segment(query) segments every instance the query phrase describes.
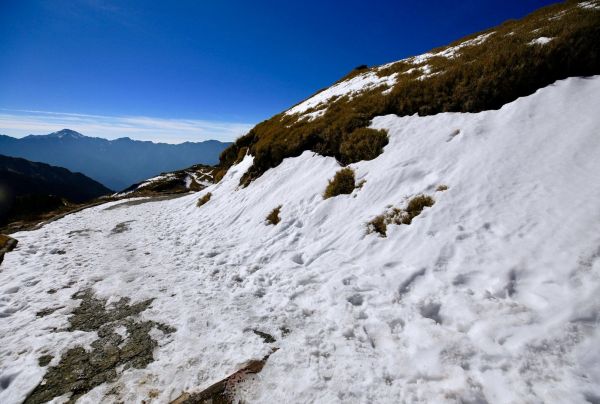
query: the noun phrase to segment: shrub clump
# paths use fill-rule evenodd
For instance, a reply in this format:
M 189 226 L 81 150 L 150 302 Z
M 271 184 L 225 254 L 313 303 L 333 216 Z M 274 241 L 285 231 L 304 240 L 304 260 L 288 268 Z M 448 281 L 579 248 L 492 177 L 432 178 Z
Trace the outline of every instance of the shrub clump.
M 435 202 L 433 198 L 427 195 L 420 194 L 414 197 L 410 200 L 404 213 L 406 213 L 402 219 L 402 224 L 411 224 L 413 218 L 419 215 L 425 207 L 431 207 Z
M 213 195 L 209 192 L 208 192 L 200 198 L 199 199 L 197 202 L 197 207 L 200 207 L 207 203 L 210 200 L 212 196 Z
M 354 171 L 350 168 L 343 168 L 335 174 L 334 178 L 330 180 L 323 195 L 324 199 L 326 199 L 337 196 L 343 194 L 350 194 L 355 188 L 355 176 Z
M 441 192 L 448 190 L 448 186 L 444 184 L 440 184 L 437 188 L 436 191 Z
M 368 223 L 368 233 L 371 233 L 376 232 L 382 236 L 382 237 L 386 237 L 387 233 L 387 216 L 384 214 L 377 216 Z
M 371 160 L 377 157 L 383 152 L 383 148 L 388 144 L 388 136 L 386 130 L 378 130 L 370 128 L 358 128 L 349 134 L 344 136 L 343 140 L 340 146 L 341 163 L 348 164 L 364 160 Z
M 282 206 L 283 205 L 279 205 L 279 206 L 275 208 L 267 215 L 266 220 L 268 224 L 273 225 L 277 225 L 281 220 L 279 214 L 281 210 Z
M 435 202 L 433 198 L 427 195 L 420 194 L 410 199 L 405 209 L 396 208 L 392 208 L 383 214 L 377 216 L 369 222 L 367 224 L 367 233 L 369 234 L 374 232 L 378 233 L 381 237 L 386 237 L 387 233 L 387 226 L 391 224 L 400 225 L 410 225 L 413 219 L 420 214 L 425 207 L 431 207 Z

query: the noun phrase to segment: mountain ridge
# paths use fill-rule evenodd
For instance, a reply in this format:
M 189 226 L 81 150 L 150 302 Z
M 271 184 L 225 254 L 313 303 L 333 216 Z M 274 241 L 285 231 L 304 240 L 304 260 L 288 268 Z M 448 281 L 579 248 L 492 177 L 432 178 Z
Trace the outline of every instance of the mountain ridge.
M 73 172 L 65 168 L 54 166 L 41 162 L 33 162 L 22 158 L 0 155 L 0 220 L 0 226 L 16 220 L 34 217 L 54 210 L 58 210 L 70 204 L 82 203 L 112 193 L 112 191 L 96 181 L 78 172 Z
M 157 143 L 149 141 L 140 141 L 125 137 L 112 140 L 96 137 L 89 137 L 68 128 L 45 135 L 31 135 L 21 138 L 16 138 L 0 134 L 0 154 L 28 159 L 66 168 L 72 171 L 80 172 L 102 183 L 109 188 L 119 191 L 163 172 L 180 170 L 196 164 L 216 164 L 219 153 L 231 144 L 214 140 L 208 140 L 201 142 L 186 142 L 179 144 Z

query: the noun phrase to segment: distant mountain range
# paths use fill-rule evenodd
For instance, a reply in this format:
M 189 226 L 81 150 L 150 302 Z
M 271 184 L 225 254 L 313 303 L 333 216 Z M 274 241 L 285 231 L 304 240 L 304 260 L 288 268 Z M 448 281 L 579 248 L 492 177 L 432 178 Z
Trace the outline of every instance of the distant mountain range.
M 32 162 L 21 158 L 16 158 L 0 155 L 0 226 L 10 221 L 26 218 L 60 208 L 70 203 L 82 203 L 103 195 L 111 194 L 111 190 L 98 182 L 80 173 L 74 173 L 64 168 L 56 167 L 43 163 Z
M 195 164 L 214 164 L 218 162 L 219 153 L 231 144 L 212 140 L 197 143 L 187 142 L 177 145 L 134 140 L 126 137 L 113 140 L 85 136 L 73 130 L 65 129 L 46 135 L 30 135 L 20 139 L 0 134 L 0 154 L 36 161 L 67 168 L 72 171 L 83 173 L 115 191 L 124 189 L 131 185 L 164 172 L 179 170 Z

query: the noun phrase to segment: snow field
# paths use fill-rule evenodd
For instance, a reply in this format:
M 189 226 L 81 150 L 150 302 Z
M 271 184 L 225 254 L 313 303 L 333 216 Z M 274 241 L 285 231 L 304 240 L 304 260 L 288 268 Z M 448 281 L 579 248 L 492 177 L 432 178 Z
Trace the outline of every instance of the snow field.
M 427 117 L 377 116 L 371 127 L 388 129 L 390 142 L 379 158 L 351 165 L 363 187 L 352 194 L 323 200 L 322 191 L 340 167 L 334 159 L 306 152 L 270 170 L 246 188 L 238 188 L 239 179 L 252 162 L 250 155 L 230 169 L 222 181 L 192 196 L 131 206 L 116 201 L 69 215 L 36 231 L 15 234 L 20 246 L 6 256 L 0 274 L 0 403 L 19 403 L 42 379 L 44 373 L 36 358 L 50 352 L 53 366 L 67 348 L 91 343 L 95 333 L 63 331 L 72 308 L 79 304 L 70 295 L 88 287 L 112 303 L 125 295 L 134 301 L 155 298 L 141 318 L 168 324 L 178 330 L 169 336 L 156 332 L 155 361 L 145 369 L 126 369 L 114 384 L 99 386 L 80 399 L 81 403 L 150 401 L 150 390 L 159 392 L 154 402 L 169 402 L 184 391 L 201 390 L 237 370 L 245 361 L 261 358 L 277 346 L 261 373 L 241 385 L 238 395 L 248 402 L 481 402 L 500 403 L 539 402 L 592 402 L 600 397 L 600 240 L 600 171 L 599 106 L 600 77 L 566 79 L 496 110 L 473 114 L 446 113 Z M 408 226 L 388 226 L 387 239 L 366 232 L 366 223 L 391 205 L 403 208 L 408 198 L 423 192 L 437 200 Z M 267 213 L 282 204 L 280 224 L 268 227 L 264 222 Z M 251 330 L 256 329 L 273 335 L 277 341 L 268 345 Z M 198 209 L 196 199 L 210 191 L 212 200 Z M 34 314 L 43 309 L 65 306 L 41 319 Z M 435 192 L 440 183 L 450 187 L 446 192 Z

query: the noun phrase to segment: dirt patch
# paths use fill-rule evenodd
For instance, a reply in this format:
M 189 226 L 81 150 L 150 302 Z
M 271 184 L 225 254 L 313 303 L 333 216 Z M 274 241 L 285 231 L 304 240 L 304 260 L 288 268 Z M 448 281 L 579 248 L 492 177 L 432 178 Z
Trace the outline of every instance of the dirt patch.
M 137 316 L 151 305 L 152 298 L 132 305 L 129 298 L 123 298 L 107 309 L 106 300 L 95 297 L 91 290 L 84 290 L 73 295 L 73 299 L 81 299 L 81 304 L 73 312 L 69 320 L 70 325 L 67 331 L 96 331 L 99 338 L 92 342 L 90 351 L 80 346 L 69 349 L 62 355 L 58 364 L 49 368 L 40 384 L 26 398 L 25 403 L 42 403 L 67 394 L 71 393 L 68 402 L 73 403 L 81 396 L 100 384 L 115 381 L 121 372 L 131 367 L 141 369 L 153 361 L 153 351 L 157 344 L 150 336 L 150 332 L 154 327 L 166 334 L 176 331 L 171 327 L 151 321 L 141 321 Z M 46 355 L 39 358 L 40 365 L 44 366 L 50 363 L 52 358 Z

